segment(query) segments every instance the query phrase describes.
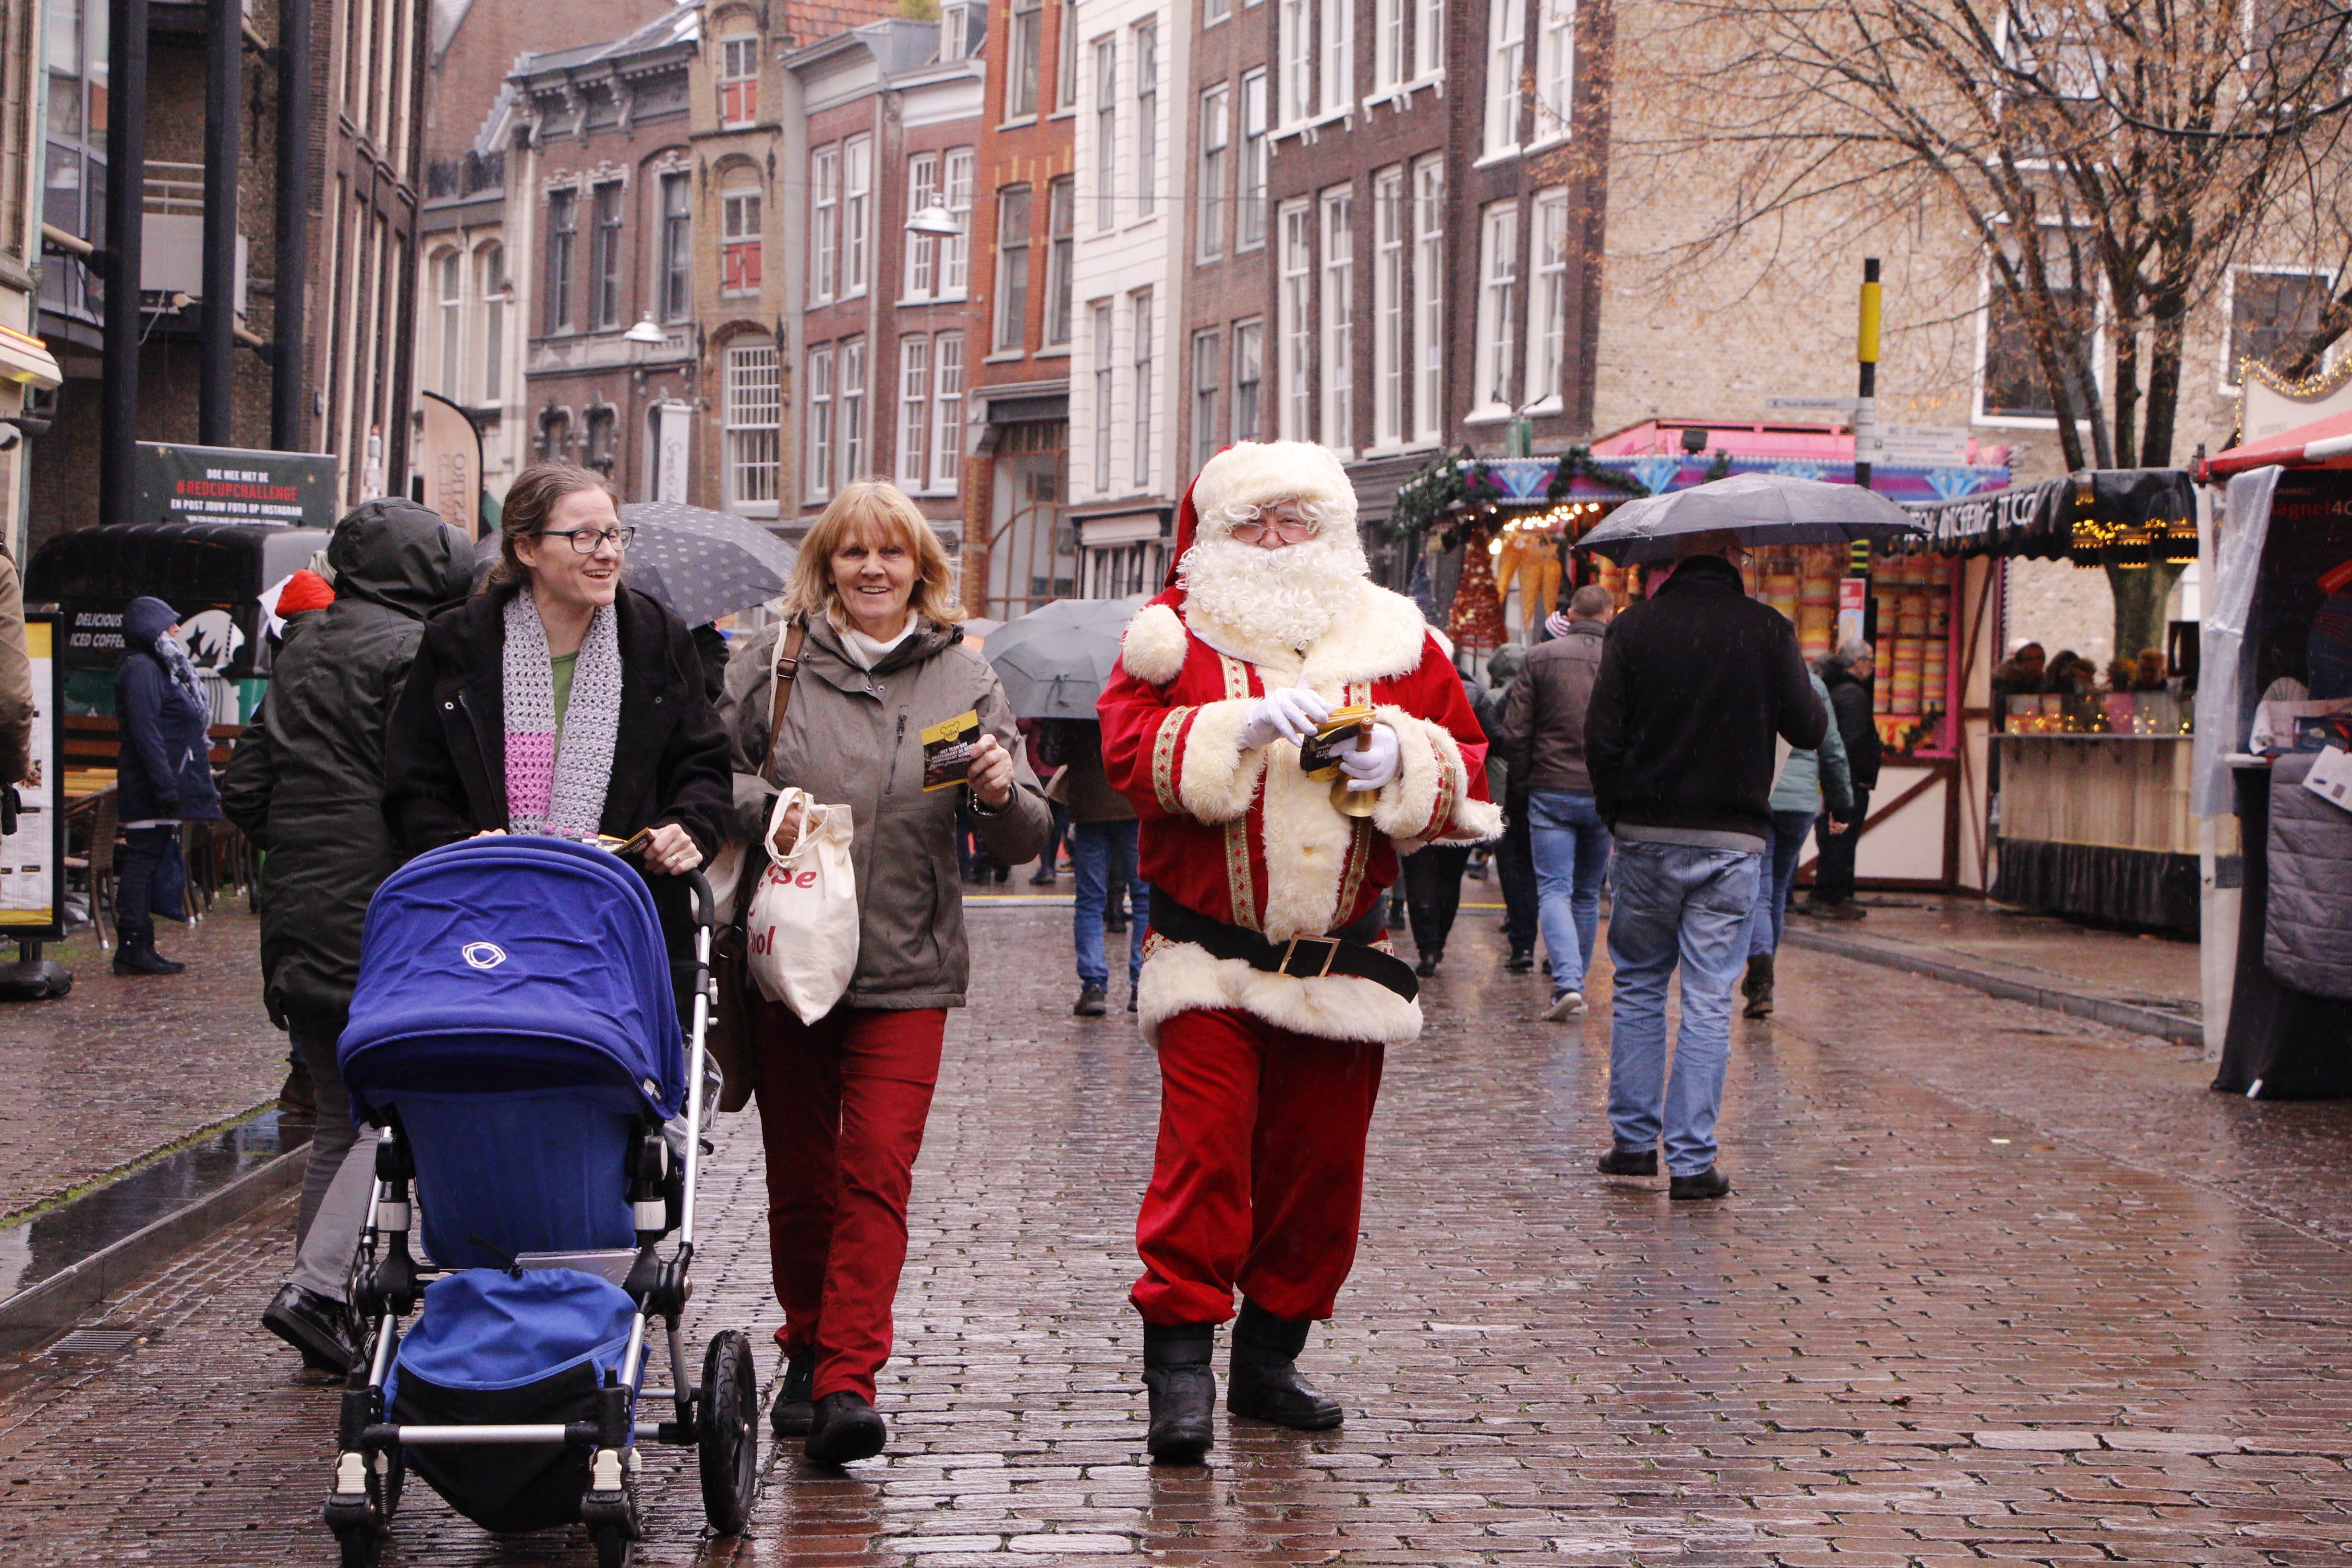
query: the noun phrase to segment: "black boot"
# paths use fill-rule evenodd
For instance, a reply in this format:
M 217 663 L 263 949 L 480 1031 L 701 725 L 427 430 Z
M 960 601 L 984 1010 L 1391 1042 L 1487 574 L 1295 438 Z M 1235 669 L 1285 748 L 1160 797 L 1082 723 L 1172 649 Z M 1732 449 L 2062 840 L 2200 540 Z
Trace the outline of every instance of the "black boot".
M 772 1433 L 779 1439 L 807 1435 L 814 1422 L 812 1394 L 814 1352 L 791 1356 L 771 1412 Z
M 1295 1363 L 1307 1339 L 1309 1321 L 1280 1320 L 1246 1300 L 1236 1321 L 1233 1339 L 1227 1403 L 1231 1414 L 1269 1421 L 1297 1430 L 1325 1430 L 1340 1426 L 1345 1415 L 1339 1404 L 1319 1394 L 1301 1379 Z
M 118 947 L 112 962 L 112 972 L 118 975 L 157 975 L 181 973 L 186 965 L 162 957 L 153 947 L 153 927 L 152 922 L 132 922 L 118 921 Z
M 880 1452 L 887 1443 L 887 1430 L 885 1422 L 862 1395 L 845 1389 L 828 1394 L 813 1405 L 811 1425 L 804 1440 L 804 1453 L 814 1463 L 841 1465 L 867 1458 Z
M 1750 954 L 1741 990 L 1748 1001 L 1743 1015 L 1748 1018 L 1758 1019 L 1768 1017 L 1773 1013 L 1774 960 L 1771 953 Z
M 1155 1463 L 1198 1464 L 1213 1441 L 1214 1378 L 1213 1367 L 1215 1324 L 1199 1323 L 1168 1326 L 1144 1324 L 1144 1380 L 1148 1391 L 1150 1417 L 1146 1447 Z
M 1512 946 L 1505 963 L 1507 972 L 1517 973 L 1527 973 L 1533 970 L 1535 963 L 1534 952 L 1531 946 Z

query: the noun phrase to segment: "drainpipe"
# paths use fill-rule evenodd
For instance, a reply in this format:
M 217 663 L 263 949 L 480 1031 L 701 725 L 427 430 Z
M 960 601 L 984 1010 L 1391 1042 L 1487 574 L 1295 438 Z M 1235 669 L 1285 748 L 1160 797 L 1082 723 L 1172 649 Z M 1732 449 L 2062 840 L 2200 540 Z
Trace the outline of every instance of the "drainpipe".
M 109 0 L 110 106 L 107 138 L 106 252 L 100 416 L 100 519 L 105 524 L 134 521 L 135 482 L 133 472 L 138 428 L 145 128 L 147 108 L 148 0 Z
M 236 311 L 235 295 L 240 175 L 239 102 L 242 84 L 243 0 L 207 0 L 203 256 L 204 306 L 200 337 L 198 440 L 208 447 L 233 446 L 232 420 Z
M 278 114 L 276 156 L 275 272 L 273 286 L 271 447 L 287 452 L 310 449 L 303 439 L 305 372 L 307 364 L 305 325 L 310 202 L 308 145 L 311 118 L 311 5 L 309 0 L 288 0 L 280 6 L 278 49 Z

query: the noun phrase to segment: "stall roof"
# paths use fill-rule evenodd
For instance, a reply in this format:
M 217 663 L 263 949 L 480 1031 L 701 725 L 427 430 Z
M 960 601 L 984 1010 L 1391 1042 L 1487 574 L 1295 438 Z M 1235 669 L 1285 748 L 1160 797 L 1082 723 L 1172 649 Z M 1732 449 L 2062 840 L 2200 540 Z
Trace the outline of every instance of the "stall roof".
M 1844 484 L 1853 481 L 1853 434 L 1837 425 L 1651 419 L 1594 440 L 1591 448 L 1594 468 L 1631 479 L 1643 488 L 1633 493 L 1579 476 L 1569 500 L 1626 500 L 1629 493 L 1660 494 L 1738 473 L 1764 472 Z M 1872 489 L 1900 502 L 1973 495 L 2002 488 L 2010 480 L 2009 448 L 1970 441 L 1964 447 L 1968 461 L 1942 464 L 1877 464 L 1874 469 Z M 1507 503 L 1527 504 L 1543 500 L 1558 458 L 1488 459 L 1489 469 L 1504 481 Z M 1693 455 L 1681 446 L 1687 430 L 1702 430 L 1707 438 L 1706 449 Z
M 2146 563 L 2152 559 L 2195 559 L 2197 502 L 2191 477 L 2183 469 L 2089 470 L 1984 494 L 1906 504 L 1928 531 L 1922 548 L 1937 553 L 2067 559 L 2089 565 L 2117 558 L 2122 563 Z
M 2274 465 L 2291 468 L 2352 468 L 2352 409 L 2225 450 L 2208 460 L 2199 477 L 2217 480 L 2258 468 Z

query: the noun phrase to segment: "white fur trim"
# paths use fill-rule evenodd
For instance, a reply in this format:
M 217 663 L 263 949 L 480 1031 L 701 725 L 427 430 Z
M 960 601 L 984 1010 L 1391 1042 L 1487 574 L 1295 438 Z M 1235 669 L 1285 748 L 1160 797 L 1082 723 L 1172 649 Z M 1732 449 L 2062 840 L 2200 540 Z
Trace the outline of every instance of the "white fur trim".
M 1193 943 L 1169 943 L 1158 948 L 1144 963 L 1138 989 L 1139 1021 L 1145 1038 L 1156 1043 L 1160 1025 L 1177 1014 L 1196 1008 L 1234 1008 L 1282 1028 L 1321 1038 L 1368 1043 L 1402 1044 L 1416 1039 L 1423 1025 L 1420 1005 L 1370 980 L 1349 976 L 1298 979 L 1259 971 L 1238 960 L 1218 960 Z
M 1184 626 L 1172 608 L 1165 605 L 1148 605 L 1131 620 L 1122 637 L 1121 664 L 1128 673 L 1153 686 L 1167 686 L 1181 673 L 1188 645 Z
M 1339 885 L 1352 839 L 1352 822 L 1332 807 L 1330 782 L 1309 779 L 1297 764 L 1297 747 L 1278 740 L 1267 747 L 1262 830 L 1265 879 L 1261 925 L 1265 935 L 1274 942 L 1329 931 L 1345 912 L 1337 909 Z
M 1204 823 L 1225 823 L 1244 816 L 1256 794 L 1259 777 L 1269 763 L 1269 749 L 1244 752 L 1237 742 L 1254 701 L 1245 698 L 1208 703 L 1198 710 L 1183 740 L 1177 796 L 1187 813 Z
M 1329 507 L 1333 522 L 1353 529 L 1359 509 L 1356 495 L 1341 464 L 1329 449 L 1307 441 L 1239 442 L 1213 457 L 1199 471 L 1192 487 L 1193 502 L 1205 528 L 1216 509 L 1234 503 L 1260 506 L 1286 500 L 1310 500 Z
M 1335 700 L 1343 685 L 1399 678 L 1418 668 L 1426 654 L 1429 632 L 1420 608 L 1412 600 L 1366 581 L 1302 659 L 1295 648 L 1244 637 L 1186 601 L 1192 633 L 1216 650 L 1260 668 L 1268 689 L 1303 683 Z
M 1383 705 L 1375 709 L 1376 717 L 1396 728 L 1400 741 L 1400 776 L 1381 792 L 1373 824 L 1394 839 L 1402 854 L 1429 842 L 1475 843 L 1501 836 L 1500 806 L 1471 798 L 1469 774 L 1455 738 L 1443 726 Z M 1450 783 L 1454 804 L 1445 822 L 1432 825 L 1443 788 Z

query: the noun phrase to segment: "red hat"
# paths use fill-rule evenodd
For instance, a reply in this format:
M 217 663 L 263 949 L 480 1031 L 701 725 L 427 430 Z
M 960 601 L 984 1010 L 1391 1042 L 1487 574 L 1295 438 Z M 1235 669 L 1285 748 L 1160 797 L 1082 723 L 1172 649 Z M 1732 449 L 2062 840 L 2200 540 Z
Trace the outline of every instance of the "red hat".
M 277 613 L 281 619 L 297 614 L 326 607 L 334 602 L 335 595 L 331 585 L 316 573 L 306 568 L 298 571 L 289 577 L 280 591 L 277 603 Z
M 1197 472 L 1181 498 L 1176 518 L 1175 539 L 1163 582 L 1163 590 L 1176 586 L 1181 562 L 1195 542 L 1198 530 L 1198 515 L 1194 496 L 1199 481 Z

